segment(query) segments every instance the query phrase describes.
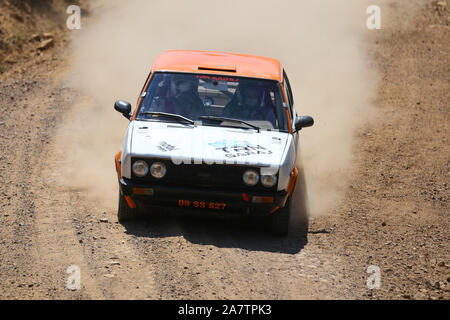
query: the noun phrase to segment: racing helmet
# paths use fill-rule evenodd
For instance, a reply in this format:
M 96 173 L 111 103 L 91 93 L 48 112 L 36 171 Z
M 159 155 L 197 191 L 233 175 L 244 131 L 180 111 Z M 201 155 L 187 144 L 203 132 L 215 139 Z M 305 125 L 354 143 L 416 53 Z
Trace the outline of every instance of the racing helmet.
M 198 79 L 190 75 L 177 75 L 172 77 L 170 85 L 170 91 L 171 95 L 177 97 L 182 94 L 184 93 L 195 92 L 198 88 Z
M 239 84 L 239 92 L 240 102 L 243 104 L 250 106 L 255 107 L 260 105 L 264 96 L 264 87 L 257 83 L 243 82 Z

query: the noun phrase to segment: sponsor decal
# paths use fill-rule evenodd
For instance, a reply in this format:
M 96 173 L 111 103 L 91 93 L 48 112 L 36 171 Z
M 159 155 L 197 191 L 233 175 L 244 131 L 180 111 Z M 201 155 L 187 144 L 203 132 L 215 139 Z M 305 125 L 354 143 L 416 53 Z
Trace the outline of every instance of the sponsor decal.
M 230 158 L 262 154 L 272 154 L 272 152 L 264 147 L 259 145 L 254 145 L 246 141 L 229 140 L 225 139 L 208 144 L 213 147 L 217 150 L 221 150 L 225 153 L 225 157 Z
M 199 79 L 205 79 L 217 81 L 237 82 L 239 82 L 239 80 L 240 79 L 236 78 L 221 76 L 214 76 L 200 75 L 195 76 Z
M 178 150 L 178 148 L 164 141 L 161 141 L 157 147 L 160 150 L 164 152 L 172 151 L 177 150 Z
M 272 144 L 281 144 L 281 138 L 276 137 L 272 137 Z
M 239 146 L 243 145 L 246 146 L 250 144 L 246 141 L 242 141 L 226 139 L 225 139 L 214 142 L 208 144 L 214 148 L 233 147 Z

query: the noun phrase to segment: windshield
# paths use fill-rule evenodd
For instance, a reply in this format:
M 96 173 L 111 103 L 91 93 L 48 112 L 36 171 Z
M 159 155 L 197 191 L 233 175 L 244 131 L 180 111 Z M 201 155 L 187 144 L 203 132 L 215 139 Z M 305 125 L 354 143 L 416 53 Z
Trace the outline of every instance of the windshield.
M 241 120 L 263 129 L 287 131 L 287 124 L 286 113 L 283 107 L 283 102 L 280 87 L 276 81 L 214 75 L 173 73 L 159 72 L 153 75 L 151 82 L 140 105 L 136 116 L 136 120 L 153 120 L 176 121 L 176 118 L 164 117 L 154 113 L 160 112 L 179 115 L 197 122 L 203 125 L 218 126 L 223 125 L 249 128 L 245 124 L 237 122 L 223 122 L 207 118 L 218 117 Z

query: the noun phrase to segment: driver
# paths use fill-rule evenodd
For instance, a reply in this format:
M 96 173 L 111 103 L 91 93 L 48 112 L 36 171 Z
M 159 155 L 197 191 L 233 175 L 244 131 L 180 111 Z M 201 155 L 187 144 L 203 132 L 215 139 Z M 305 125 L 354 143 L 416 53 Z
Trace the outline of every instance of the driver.
M 185 75 L 171 77 L 170 86 L 168 93 L 166 108 L 167 112 L 181 115 L 190 119 L 195 119 L 204 114 L 204 106 L 198 94 L 198 80 L 191 76 Z
M 275 128 L 276 118 L 273 105 L 271 102 L 271 98 L 267 99 L 264 86 L 256 84 L 244 83 L 240 83 L 237 94 L 237 98 L 232 100 L 228 106 L 224 109 L 224 116 L 227 117 L 244 120 L 265 120 L 271 122 Z

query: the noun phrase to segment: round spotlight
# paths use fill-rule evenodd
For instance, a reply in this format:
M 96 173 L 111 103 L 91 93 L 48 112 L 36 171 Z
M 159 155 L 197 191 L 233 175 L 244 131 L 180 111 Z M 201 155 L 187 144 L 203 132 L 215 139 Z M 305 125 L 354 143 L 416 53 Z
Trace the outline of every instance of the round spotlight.
M 163 178 L 166 174 L 167 170 L 165 165 L 163 163 L 159 162 L 156 162 L 152 164 L 150 168 L 150 172 L 153 177 L 159 179 Z
M 147 175 L 149 170 L 148 164 L 144 161 L 140 160 L 133 162 L 132 169 L 134 174 L 139 177 L 143 177 Z
M 243 180 L 246 185 L 250 186 L 254 186 L 258 183 L 259 179 L 259 175 L 256 171 L 252 170 L 247 170 L 243 175 Z
M 276 184 L 277 180 L 277 176 L 275 175 L 263 175 L 261 178 L 261 182 L 263 185 L 264 186 L 269 188 L 274 186 Z

